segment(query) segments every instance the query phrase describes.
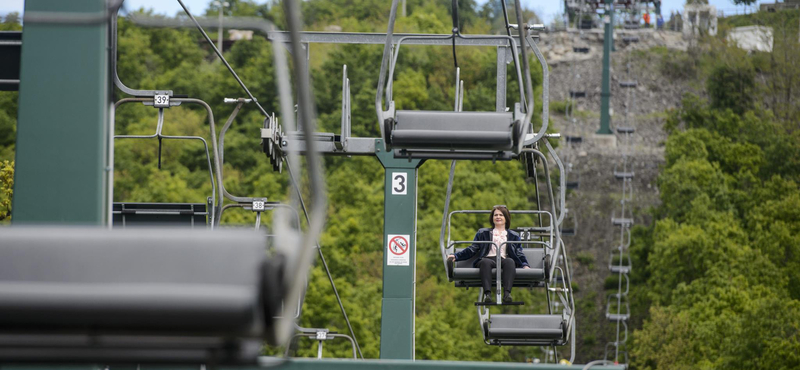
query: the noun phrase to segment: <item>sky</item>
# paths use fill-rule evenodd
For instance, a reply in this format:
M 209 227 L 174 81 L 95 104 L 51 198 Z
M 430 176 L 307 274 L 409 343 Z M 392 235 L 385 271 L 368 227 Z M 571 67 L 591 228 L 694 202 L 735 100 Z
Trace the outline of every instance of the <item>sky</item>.
M 157 13 L 172 16 L 183 10 L 176 0 L 125 0 L 125 8 L 130 9 L 137 9 L 141 7 L 153 9 Z M 533 10 L 548 23 L 562 12 L 563 1 L 557 0 L 521 0 L 524 6 Z M 10 12 L 17 12 L 22 13 L 24 0 L 0 0 L 0 15 L 3 16 Z M 741 13 L 745 8 L 735 6 L 731 0 L 709 0 L 709 4 L 716 6 L 717 10 L 722 10 L 726 14 Z M 662 13 L 666 19 L 673 10 L 681 10 L 686 0 L 662 0 Z M 211 0 L 183 0 L 193 14 L 202 13 L 207 7 Z M 758 0 L 758 3 L 772 3 L 776 0 Z M 477 0 L 479 4 L 489 0 Z M 754 11 L 755 7 L 749 11 Z

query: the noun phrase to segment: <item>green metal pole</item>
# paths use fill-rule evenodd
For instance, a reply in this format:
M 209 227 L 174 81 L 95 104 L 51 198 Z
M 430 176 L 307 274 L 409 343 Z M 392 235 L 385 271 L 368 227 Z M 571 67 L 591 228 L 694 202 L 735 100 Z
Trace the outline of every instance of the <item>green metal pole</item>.
M 414 359 L 414 311 L 416 240 L 417 176 L 419 167 L 423 162 L 419 160 L 396 159 L 391 151 L 382 151 L 383 143 L 378 139 L 375 144 L 377 156 L 385 170 L 384 230 L 383 245 L 384 254 L 383 263 L 383 293 L 381 315 L 381 330 L 380 359 Z
M 24 40 L 21 57 L 21 62 L 15 180 L 12 220 L 13 224 L 41 224 L 48 223 L 104 225 L 108 210 L 107 162 L 109 114 L 108 89 L 108 25 L 102 21 L 89 24 L 40 23 L 26 19 L 23 32 Z M 79 14 L 103 14 L 106 4 L 105 0 L 26 0 L 25 5 L 25 16 L 43 12 L 75 18 Z
M 610 57 L 613 45 L 613 9 L 612 0 L 605 0 L 605 13 L 603 17 L 605 26 L 604 40 L 603 59 L 602 85 L 601 102 L 601 115 L 600 128 L 596 134 L 612 134 L 610 127 L 610 99 L 611 95 L 610 88 Z

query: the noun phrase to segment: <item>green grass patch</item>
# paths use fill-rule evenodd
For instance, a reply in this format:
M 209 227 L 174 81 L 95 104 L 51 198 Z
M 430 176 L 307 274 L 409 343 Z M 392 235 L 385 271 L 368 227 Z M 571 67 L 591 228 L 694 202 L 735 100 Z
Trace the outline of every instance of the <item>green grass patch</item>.
M 595 258 L 593 254 L 589 252 L 581 252 L 576 254 L 576 260 L 582 265 L 586 267 L 590 270 L 593 270 L 594 266 Z

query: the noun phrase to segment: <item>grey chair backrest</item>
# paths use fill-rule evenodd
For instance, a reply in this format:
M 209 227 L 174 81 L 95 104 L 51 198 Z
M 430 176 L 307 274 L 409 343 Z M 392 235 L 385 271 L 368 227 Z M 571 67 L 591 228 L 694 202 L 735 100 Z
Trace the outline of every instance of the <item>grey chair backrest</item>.
M 40 355 L 57 356 L 53 346 L 70 341 L 59 336 L 67 334 L 73 337 L 123 337 L 140 348 L 148 348 L 140 338 L 165 338 L 162 343 L 149 344 L 163 349 L 178 348 L 195 349 L 199 353 L 225 345 L 230 338 L 250 338 L 261 342 L 271 321 L 275 297 L 280 301 L 279 282 L 266 278 L 280 276 L 274 272 L 278 267 L 268 261 L 265 250 L 266 238 L 253 232 L 220 230 L 158 229 L 109 230 L 98 228 L 63 228 L 11 227 L 0 230 L 0 331 L 40 337 L 32 348 L 41 348 Z M 77 352 L 65 358 L 81 359 L 76 353 L 107 353 L 103 340 L 77 340 L 69 346 Z M 116 350 L 122 359 L 141 359 L 118 345 Z M 140 360 L 168 361 L 180 355 L 157 357 Z M 249 351 L 250 360 L 255 361 L 259 351 Z M 0 340 L 0 358 L 6 352 Z M 220 340 L 197 340 L 197 338 L 224 338 Z M 12 357 L 23 362 L 27 358 Z M 187 342 L 187 335 L 196 338 Z
M 461 112 L 439 111 L 408 111 L 398 110 L 396 114 L 396 121 L 394 126 L 391 130 L 391 143 L 394 148 L 415 149 L 470 149 L 504 151 L 513 150 L 518 139 L 518 128 L 511 112 Z

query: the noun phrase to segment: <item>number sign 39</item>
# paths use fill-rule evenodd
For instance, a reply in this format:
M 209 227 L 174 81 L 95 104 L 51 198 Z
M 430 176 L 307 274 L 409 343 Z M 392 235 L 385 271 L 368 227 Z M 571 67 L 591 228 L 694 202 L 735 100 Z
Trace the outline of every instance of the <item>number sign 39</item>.
M 158 108 L 168 108 L 170 105 L 169 99 L 170 101 L 169 95 L 163 94 L 159 94 L 154 96 L 154 106 Z
M 392 172 L 392 195 L 407 195 L 407 173 L 403 172 Z

